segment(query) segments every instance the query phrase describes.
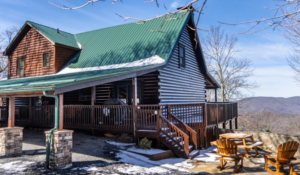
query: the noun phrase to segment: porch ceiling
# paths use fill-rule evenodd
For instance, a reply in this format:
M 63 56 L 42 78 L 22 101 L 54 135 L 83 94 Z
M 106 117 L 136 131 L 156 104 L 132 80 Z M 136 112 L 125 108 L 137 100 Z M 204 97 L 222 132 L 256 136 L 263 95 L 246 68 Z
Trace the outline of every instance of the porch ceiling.
M 0 81 L 0 96 L 5 96 L 9 93 L 31 92 L 55 90 L 55 94 L 62 93 L 68 91 L 67 88 L 71 91 L 77 89 L 71 88 L 75 86 L 79 89 L 84 87 L 83 86 L 89 87 L 106 83 L 114 81 L 132 77 L 153 71 L 158 69 L 163 65 L 159 64 L 158 65 L 154 65 L 134 67 L 114 69 L 102 70 L 81 72 L 65 74 L 58 74 L 42 76 L 14 79 L 4 80 Z

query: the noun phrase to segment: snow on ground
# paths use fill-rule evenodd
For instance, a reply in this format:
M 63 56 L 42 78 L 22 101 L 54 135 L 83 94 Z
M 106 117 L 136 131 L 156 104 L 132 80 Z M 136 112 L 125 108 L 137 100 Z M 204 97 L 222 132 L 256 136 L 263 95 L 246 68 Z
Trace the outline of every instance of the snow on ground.
M 31 166 L 35 166 L 36 164 L 35 162 L 21 161 L 15 161 L 11 162 L 0 164 L 0 169 L 3 169 L 5 172 L 10 173 L 14 173 L 21 172 L 25 170 L 29 167 Z
M 204 150 L 200 150 L 200 155 L 196 156 L 193 160 L 201 161 L 206 162 L 215 162 L 217 158 L 221 157 L 216 154 L 217 148 L 216 146 L 212 146 L 210 147 L 209 148 Z
M 144 66 L 153 65 L 157 64 L 157 65 L 166 63 L 165 62 L 165 60 L 157 55 L 155 55 L 153 56 L 148 58 L 142 59 L 136 61 L 125 63 L 119 64 L 115 64 L 103 66 L 94 67 L 82 68 L 71 68 L 67 67 L 63 69 L 59 72 L 56 74 L 62 74 L 79 72 L 88 71 L 102 70 L 113 69 L 124 68 L 133 67 Z
M 135 145 L 135 143 L 124 143 L 120 142 L 110 141 L 105 140 L 106 143 L 116 146 L 120 148 L 125 149 L 126 147 Z
M 153 161 L 146 157 L 126 151 L 120 150 L 120 152 L 116 154 L 116 158 L 120 158 L 119 162 L 128 163 L 126 164 L 131 164 L 132 166 L 130 169 L 130 171 L 136 170 L 136 174 L 147 172 L 149 172 L 149 174 L 154 174 L 150 172 L 158 172 L 162 174 L 171 173 L 169 172 L 176 171 L 182 171 L 187 172 L 186 168 L 190 169 L 195 167 L 193 165 L 188 163 L 189 160 L 180 158 L 173 158 L 165 159 L 157 161 Z M 118 170 L 122 172 L 123 168 Z M 126 173 L 128 172 L 124 172 L 122 173 Z
M 131 152 L 140 153 L 146 155 L 152 155 L 161 153 L 166 152 L 166 150 L 158 149 L 142 149 L 134 147 L 128 149 L 127 150 Z M 169 151 L 168 149 L 167 151 Z

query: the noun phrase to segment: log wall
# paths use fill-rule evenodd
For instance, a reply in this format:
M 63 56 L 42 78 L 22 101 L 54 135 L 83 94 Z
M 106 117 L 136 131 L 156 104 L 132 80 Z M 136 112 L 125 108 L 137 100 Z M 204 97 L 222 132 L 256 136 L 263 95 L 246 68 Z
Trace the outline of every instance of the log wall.
M 200 59 L 195 52 L 195 45 L 193 41 L 194 34 L 193 36 L 189 28 L 185 27 L 183 32 L 179 39 L 179 43 L 185 45 L 185 50 L 186 68 L 179 68 L 179 46 L 177 45 L 166 67 L 162 68 L 159 72 L 159 81 L 158 85 L 160 86 L 159 92 L 160 92 L 159 98 L 160 100 L 160 104 L 183 104 L 198 103 L 202 103 L 206 101 L 206 87 L 205 83 L 206 81 L 204 76 L 200 69 L 198 60 Z
M 22 39 L 9 57 L 8 66 L 8 77 L 9 79 L 20 78 L 20 77 L 16 75 L 17 69 L 17 59 L 20 57 L 24 57 L 24 77 L 47 75 L 55 73 L 54 66 L 55 49 L 53 44 L 33 28 L 31 28 L 27 34 Z M 49 66 L 47 67 L 43 67 L 43 53 L 45 53 L 46 52 L 50 53 L 49 54 Z
M 16 46 L 12 53 L 8 57 L 8 78 L 10 79 L 26 77 L 39 76 L 53 74 L 59 71 L 67 62 L 71 57 L 73 55 L 78 51 L 76 50 L 62 46 L 56 46 L 52 43 L 35 29 L 31 27 L 28 32 L 27 32 Z M 24 76 L 17 76 L 17 59 L 24 56 Z M 49 53 L 49 66 L 43 67 L 43 53 Z

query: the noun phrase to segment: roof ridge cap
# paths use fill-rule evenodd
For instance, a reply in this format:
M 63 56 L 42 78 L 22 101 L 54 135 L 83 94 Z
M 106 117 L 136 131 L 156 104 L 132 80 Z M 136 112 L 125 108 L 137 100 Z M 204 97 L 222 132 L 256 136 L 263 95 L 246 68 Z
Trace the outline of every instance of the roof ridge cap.
M 47 26 L 43 24 L 38 23 L 31 21 L 27 20 L 26 23 L 30 23 L 28 24 L 32 23 L 46 27 L 54 30 L 57 30 L 59 28 L 56 29 L 52 27 Z M 72 33 L 61 30 L 58 30 L 61 32 L 68 33 L 69 34 L 74 35 L 76 34 L 72 34 Z

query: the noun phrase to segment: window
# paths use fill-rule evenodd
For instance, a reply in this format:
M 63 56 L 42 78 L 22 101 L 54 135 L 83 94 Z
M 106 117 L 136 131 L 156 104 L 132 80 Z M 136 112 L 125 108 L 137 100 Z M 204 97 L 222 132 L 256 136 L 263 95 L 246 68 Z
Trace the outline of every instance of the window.
M 17 76 L 23 76 L 24 74 L 24 57 L 21 57 L 17 59 Z
M 128 83 L 123 83 L 125 84 L 120 84 L 116 85 L 116 98 L 120 99 L 120 100 L 129 105 L 132 105 L 133 99 L 132 89 L 132 85 Z M 137 104 L 140 104 L 141 102 L 141 87 L 140 83 L 138 83 L 137 88 Z
M 184 45 L 180 44 L 179 45 L 179 68 L 185 68 L 186 67 L 185 56 L 185 49 Z
M 49 53 L 43 53 L 43 67 L 45 67 L 49 66 Z
M 84 88 L 86 89 L 81 89 L 80 92 L 79 101 L 90 101 L 91 99 L 91 88 Z

